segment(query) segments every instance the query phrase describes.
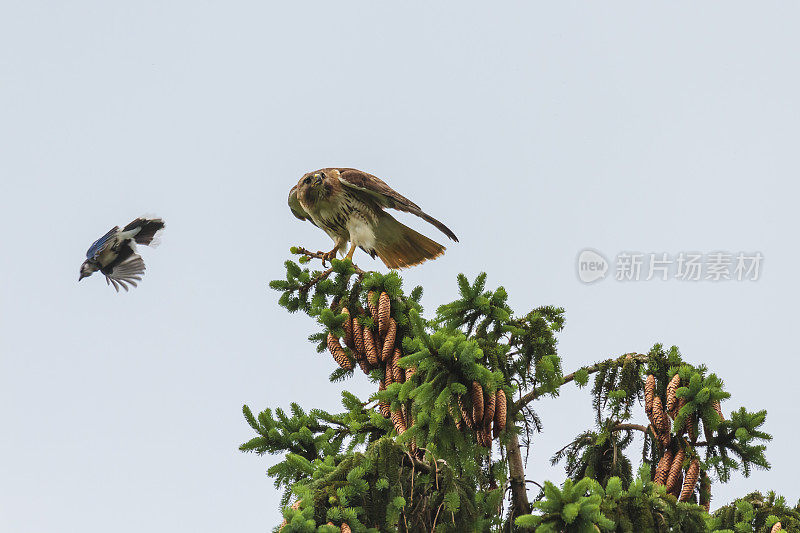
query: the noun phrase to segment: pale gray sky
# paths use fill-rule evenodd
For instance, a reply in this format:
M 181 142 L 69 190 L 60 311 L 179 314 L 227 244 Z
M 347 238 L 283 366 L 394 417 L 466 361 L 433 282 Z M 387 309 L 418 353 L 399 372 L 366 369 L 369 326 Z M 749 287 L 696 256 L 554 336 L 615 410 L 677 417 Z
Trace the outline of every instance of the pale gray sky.
M 601 358 L 647 349 L 655 342 L 679 345 L 687 360 L 706 363 L 724 379 L 733 397 L 723 408 L 767 408 L 771 470 L 715 487 L 714 506 L 755 489 L 776 489 L 795 502 L 798 493 L 796 376 L 800 366 L 794 335 L 800 259 L 797 242 L 798 40 L 796 28 L 800 7 L 791 3 L 603 2 L 531 3 L 219 2 L 52 2 L 6 0 L 0 11 L 0 223 L 4 229 L 0 269 L 0 530 L 12 532 L 175 532 L 264 531 L 279 521 L 278 494 L 264 471 L 275 459 L 240 454 L 236 447 L 252 436 L 239 411 L 244 402 L 258 410 L 299 401 L 305 408 L 333 406 L 343 386 L 365 397 L 372 389 L 362 376 L 342 385 L 326 383 L 333 362 L 305 340 L 315 323 L 281 311 L 266 283 L 280 275 L 291 244 L 326 250 L 331 242 L 319 230 L 292 217 L 285 203 L 288 190 L 305 171 L 325 166 L 354 166 L 376 174 L 450 226 L 461 239 L 443 258 L 405 272 L 406 288 L 423 283 L 428 312 L 457 295 L 455 275 L 489 272 L 488 285 L 507 287 L 515 310 L 551 303 L 567 308 L 567 324 L 559 345 L 568 371 Z M 762 251 L 766 261 L 758 282 L 604 282 L 583 286 L 576 277 L 575 256 L 586 246 L 605 252 Z M 138 290 L 117 295 L 98 275 L 78 283 L 78 267 L 92 240 L 143 213 L 163 215 L 168 224 L 161 248 L 142 251 L 148 270 Z M 563 469 L 546 463 L 552 453 L 593 421 L 588 392 L 568 390 L 559 401 L 544 400 L 536 406 L 546 425 L 530 456 L 528 479 L 562 481 Z M 420 221 L 399 217 L 441 241 L 445 237 Z M 361 254 L 356 257 L 363 268 L 383 268 Z

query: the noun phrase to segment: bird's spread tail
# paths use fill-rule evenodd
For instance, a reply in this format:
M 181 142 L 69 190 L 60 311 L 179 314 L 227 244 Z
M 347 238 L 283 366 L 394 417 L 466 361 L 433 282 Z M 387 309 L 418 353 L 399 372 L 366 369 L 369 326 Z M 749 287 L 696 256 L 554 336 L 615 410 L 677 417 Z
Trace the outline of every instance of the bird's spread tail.
M 445 247 L 399 222 L 390 215 L 384 212 L 380 216 L 375 232 L 375 240 L 374 251 L 388 268 L 404 268 L 419 264 L 429 259 L 434 259 L 444 253 Z
M 137 218 L 123 228 L 123 232 L 137 229 L 141 229 L 134 236 L 135 241 L 137 244 L 148 245 L 155 245 L 158 243 L 156 234 L 164 228 L 165 224 L 163 220 L 159 218 L 148 219 L 146 218 Z

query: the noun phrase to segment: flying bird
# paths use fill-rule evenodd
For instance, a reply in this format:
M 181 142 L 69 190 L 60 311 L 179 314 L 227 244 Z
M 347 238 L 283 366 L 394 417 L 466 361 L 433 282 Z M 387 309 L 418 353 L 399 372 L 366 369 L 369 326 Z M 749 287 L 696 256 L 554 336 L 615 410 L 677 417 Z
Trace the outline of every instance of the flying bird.
M 413 266 L 443 254 L 445 247 L 399 222 L 383 208 L 391 208 L 415 214 L 433 225 L 454 241 L 458 242 L 456 235 L 442 223 L 421 210 L 419 206 L 395 191 L 380 179 L 363 171 L 350 168 L 326 168 L 306 173 L 290 191 L 288 202 L 292 213 L 301 220 L 308 220 L 326 232 L 335 241 L 334 249 L 324 255 L 324 259 L 331 259 L 350 242 L 350 248 L 345 257 L 351 259 L 357 246 L 373 257 L 377 255 L 388 268 L 401 268 Z
M 136 286 L 144 272 L 146 267 L 140 255 L 136 253 L 136 244 L 149 245 L 155 245 L 156 234 L 166 226 L 161 218 L 137 218 L 127 225 L 121 231 L 117 225 L 90 246 L 87 252 L 87 259 L 81 264 L 79 281 L 84 278 L 99 270 L 105 276 L 107 283 L 113 286 L 118 293 L 120 285 L 125 291 L 129 290 L 128 285 Z

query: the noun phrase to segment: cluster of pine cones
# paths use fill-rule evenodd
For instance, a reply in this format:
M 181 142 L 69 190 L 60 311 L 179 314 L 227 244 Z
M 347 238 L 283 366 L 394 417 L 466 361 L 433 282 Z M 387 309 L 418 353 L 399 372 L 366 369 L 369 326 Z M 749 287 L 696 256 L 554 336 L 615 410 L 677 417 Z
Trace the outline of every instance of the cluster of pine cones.
M 344 324 L 345 337 L 341 339 L 354 355 L 357 363 L 365 374 L 377 368 L 381 370 L 383 377 L 380 382 L 379 391 L 394 383 L 403 383 L 414 374 L 415 368 L 404 369 L 399 366 L 399 359 L 403 356 L 397 332 L 397 323 L 391 315 L 391 300 L 386 292 L 381 292 L 376 305 L 373 291 L 368 294 L 369 313 L 377 329 L 376 333 L 367 327 L 363 327 L 359 319 L 364 317 L 364 310 L 359 310 L 358 316 L 352 316 L 347 308 L 343 308 L 342 313 L 349 315 Z M 404 405 L 399 409 L 391 412 L 389 403 L 381 402 L 380 410 L 384 417 L 391 418 L 398 433 L 403 433 L 410 425 L 410 408 Z M 327 340 L 328 349 L 339 366 L 351 371 L 355 366 L 342 347 L 340 339 L 329 333 Z
M 403 383 L 415 373 L 415 367 L 404 369 L 397 364 L 403 355 L 397 332 L 397 323 L 391 315 L 391 300 L 387 292 L 381 292 L 376 303 L 374 294 L 371 290 L 368 295 L 369 313 L 378 332 L 363 326 L 358 318 L 364 318 L 365 310 L 360 310 L 354 317 L 346 307 L 341 312 L 349 316 L 344 323 L 345 336 L 341 340 L 329 332 L 326 345 L 334 359 L 341 368 L 352 370 L 354 365 L 342 346 L 341 341 L 353 352 L 357 363 L 365 374 L 377 368 L 381 370 L 383 375 L 379 385 L 379 392 L 393 383 Z M 470 392 L 471 412 L 461 397 L 458 402 L 463 422 L 457 421 L 458 430 L 466 428 L 475 432 L 478 443 L 486 447 L 491 447 L 491 442 L 506 428 L 507 401 L 505 393 L 501 388 L 492 394 L 485 394 L 481 385 L 473 380 Z M 384 417 L 390 417 L 399 435 L 414 423 L 410 418 L 410 404 L 392 411 L 388 402 L 380 402 L 380 410 Z
M 493 438 L 497 438 L 501 432 L 505 430 L 506 425 L 507 405 L 504 389 L 499 389 L 494 393 L 486 394 L 479 382 L 473 381 L 469 390 L 472 408 L 470 412 L 462 397 L 457 398 L 461 416 L 461 422 L 456 417 L 456 425 L 459 430 L 469 429 L 475 432 L 477 442 L 484 447 L 491 448 Z
M 655 394 L 656 382 L 654 374 L 648 375 L 644 387 L 646 412 L 651 423 L 651 427 L 663 451 L 655 472 L 654 481 L 666 487 L 668 493 L 673 494 L 680 501 L 689 501 L 701 476 L 700 504 L 708 510 L 710 506 L 708 479 L 706 475 L 701 472 L 699 459 L 694 448 L 697 438 L 695 414 L 690 415 L 678 432 L 672 434 L 673 422 L 679 411 L 685 404 L 685 398 L 676 398 L 676 391 L 681 385 L 681 377 L 676 373 L 667 385 L 665 402 L 660 396 Z M 715 402 L 714 406 L 720 418 L 724 419 L 719 402 Z M 687 456 L 692 457 L 684 476 L 683 466 Z M 688 433 L 688 442 L 685 437 Z

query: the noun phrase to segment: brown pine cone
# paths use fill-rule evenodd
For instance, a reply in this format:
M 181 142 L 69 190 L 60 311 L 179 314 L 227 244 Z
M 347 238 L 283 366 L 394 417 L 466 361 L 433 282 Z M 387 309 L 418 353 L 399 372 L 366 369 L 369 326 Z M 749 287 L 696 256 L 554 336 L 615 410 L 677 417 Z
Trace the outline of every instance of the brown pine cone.
M 782 531 L 782 527 L 781 522 L 776 522 L 771 529 L 770 533 L 777 533 L 781 531 Z
M 329 333 L 327 339 L 328 348 L 336 362 L 343 368 L 347 370 L 352 370 L 354 366 L 353 363 L 347 355 L 341 345 L 338 338 L 336 338 L 333 334 Z
M 666 483 L 673 457 L 673 452 L 669 449 L 665 449 L 663 454 L 658 463 L 655 471 L 654 482 L 663 486 L 667 484 Z
M 397 410 L 391 411 L 391 418 L 393 422 L 398 434 L 401 434 L 406 431 L 406 424 L 402 413 L 399 409 Z
M 410 367 L 405 369 L 405 379 L 408 380 L 416 373 L 416 367 Z
M 651 419 L 654 429 L 656 429 L 660 436 L 663 435 L 668 435 L 670 432 L 670 424 L 663 409 L 660 397 L 655 396 L 652 401 L 652 415 Z
M 365 358 L 366 354 L 363 336 L 363 328 L 357 318 L 358 317 L 353 317 L 351 322 L 352 326 L 353 335 L 353 339 L 355 347 L 355 352 L 359 358 Z
M 392 318 L 388 318 L 389 323 L 381 353 L 381 361 L 391 361 L 392 355 L 394 351 L 396 338 L 397 326 L 396 321 Z
M 390 298 L 386 292 L 382 292 L 379 297 L 378 308 L 377 312 L 378 316 L 377 321 L 379 336 L 383 337 L 387 332 L 389 325 L 389 320 L 391 312 Z
M 483 425 L 488 431 L 494 418 L 496 403 L 496 393 L 491 393 L 487 395 L 484 407 Z
M 379 409 L 381 414 L 386 418 L 390 418 L 391 416 L 390 405 L 388 402 L 383 402 L 383 401 L 379 403 Z
M 365 351 L 367 359 L 370 365 L 374 366 L 378 366 L 378 355 L 375 340 L 372 333 L 370 329 L 365 327 L 363 330 L 363 338 L 365 347 Z
M 342 313 L 347 315 L 347 316 L 343 324 L 343 327 L 345 331 L 345 335 L 343 339 L 346 346 L 351 349 L 355 348 L 353 333 L 352 320 L 348 308 L 342 308 Z
M 474 425 L 472 417 L 465 407 L 464 402 L 459 395 L 458 402 L 460 412 L 462 419 L 467 427 L 467 428 L 472 429 L 474 428 Z
M 364 373 L 368 375 L 370 371 L 369 366 L 368 368 L 367 362 L 365 358 L 362 357 L 357 359 L 357 362 L 359 366 Z
M 473 381 L 471 388 L 471 396 L 473 407 L 473 420 L 477 426 L 483 420 L 484 406 L 484 401 L 483 390 L 481 386 L 477 381 Z
M 676 417 L 677 413 L 678 399 L 675 394 L 677 389 L 680 387 L 680 375 L 676 373 L 669 383 L 666 390 L 666 409 L 673 419 Z
M 489 432 L 488 432 L 486 428 L 482 428 L 477 431 L 478 443 L 482 446 L 487 448 L 491 448 L 492 442 L 491 436 Z
M 647 376 L 646 381 L 644 386 L 645 404 L 645 409 L 648 417 L 651 417 L 652 410 L 653 400 L 655 396 L 655 376 L 651 374 Z
M 685 457 L 685 452 L 681 447 L 673 458 L 667 479 L 666 487 L 668 492 L 673 493 L 678 487 L 679 489 L 682 476 L 682 464 Z
M 661 433 L 657 436 L 659 437 L 659 442 L 663 450 L 669 447 L 671 440 L 671 435 L 669 434 Z
M 377 325 L 378 319 L 378 309 L 377 302 L 375 298 L 375 294 L 373 291 L 369 291 L 367 300 L 368 306 L 370 310 L 370 314 L 372 318 Z
M 399 359 L 403 356 L 399 347 L 395 347 L 392 359 L 391 360 L 391 366 L 393 374 L 394 382 L 401 383 L 405 381 L 403 368 L 399 366 Z
M 699 459 L 694 458 L 690 464 L 685 476 L 681 492 L 680 491 L 679 501 L 687 501 L 693 493 L 699 478 L 700 466 Z
M 721 409 L 720 401 L 718 400 L 717 400 L 713 402 L 713 407 L 714 409 L 717 413 L 721 421 L 724 421 L 725 419 L 724 415 Z
M 495 432 L 494 437 L 497 438 L 501 432 L 506 430 L 507 406 L 506 395 L 503 389 L 498 389 L 495 395 L 494 431 Z
M 351 529 L 348 524 L 344 523 L 342 523 L 340 527 L 340 533 L 351 533 L 352 530 Z
M 692 444 L 696 443 L 698 435 L 697 432 L 697 418 L 696 414 L 693 414 L 689 416 L 688 415 L 686 424 L 688 433 L 689 439 Z

